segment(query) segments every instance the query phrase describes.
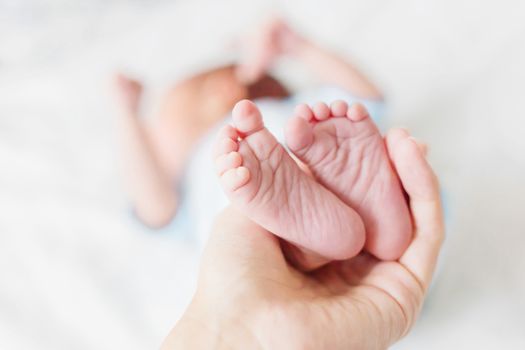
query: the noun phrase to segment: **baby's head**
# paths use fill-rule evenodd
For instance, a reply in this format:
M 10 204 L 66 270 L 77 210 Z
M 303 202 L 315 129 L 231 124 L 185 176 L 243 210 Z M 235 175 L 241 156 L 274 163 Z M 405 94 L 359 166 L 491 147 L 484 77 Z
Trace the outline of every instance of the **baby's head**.
M 177 84 L 170 94 L 170 105 L 176 108 L 177 113 L 196 116 L 201 120 L 208 120 L 212 121 L 225 115 L 232 109 L 236 102 L 242 99 L 252 99 L 262 97 L 268 97 L 283 98 L 289 95 L 287 89 L 275 79 L 268 75 L 264 76 L 253 84 L 245 85 L 237 78 L 235 65 L 229 65 L 207 71 L 196 75 Z

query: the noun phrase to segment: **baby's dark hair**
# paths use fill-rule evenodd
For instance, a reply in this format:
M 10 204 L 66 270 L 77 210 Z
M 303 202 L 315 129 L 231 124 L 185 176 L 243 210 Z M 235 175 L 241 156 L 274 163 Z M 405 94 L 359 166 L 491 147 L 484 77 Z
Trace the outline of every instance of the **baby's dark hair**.
M 253 83 L 247 86 L 248 95 L 248 99 L 252 100 L 258 98 L 268 97 L 277 98 L 285 98 L 290 96 L 290 94 L 286 87 L 275 78 L 268 74 L 264 74 L 260 79 Z
M 269 74 L 265 74 L 254 82 L 245 86 L 247 93 L 246 98 L 251 100 L 259 98 L 269 97 L 276 98 L 285 98 L 290 96 L 290 93 L 286 87 L 278 80 Z M 219 72 L 223 72 L 227 71 L 231 74 L 235 75 L 236 67 L 235 63 L 225 66 L 219 67 L 203 73 L 197 76 L 208 76 Z
M 206 103 L 202 103 L 202 99 L 199 97 L 199 107 L 195 107 L 193 112 L 196 113 L 199 108 L 207 109 L 204 114 L 210 113 L 205 106 L 214 105 L 212 110 L 219 109 L 218 113 L 225 113 L 231 110 L 236 102 L 242 99 L 274 98 L 285 98 L 291 95 L 286 87 L 275 78 L 268 74 L 264 74 L 260 79 L 250 84 L 245 84 L 239 81 L 236 76 L 236 66 L 233 64 L 218 67 L 198 74 L 180 83 L 180 85 L 192 90 L 192 93 L 200 97 L 205 97 Z M 230 81 L 234 84 L 224 84 L 222 77 L 227 77 L 226 81 Z M 212 93 L 214 98 L 209 98 Z M 219 101 L 219 107 L 215 104 Z

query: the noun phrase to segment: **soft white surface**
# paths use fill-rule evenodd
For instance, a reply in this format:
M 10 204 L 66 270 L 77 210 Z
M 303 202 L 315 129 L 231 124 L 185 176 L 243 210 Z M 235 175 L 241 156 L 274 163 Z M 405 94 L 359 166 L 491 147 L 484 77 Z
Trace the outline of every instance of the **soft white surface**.
M 309 36 L 355 58 L 384 88 L 391 103 L 389 124 L 409 127 L 414 134 L 430 143 L 431 157 L 446 190 L 449 215 L 449 236 L 439 279 L 415 329 L 396 349 L 525 349 L 525 241 L 523 220 L 525 164 L 524 111 L 525 59 L 523 1 L 372 0 L 368 1 L 313 1 L 129 1 L 0 1 L 0 8 L 0 349 L 140 349 L 157 347 L 190 298 L 197 268 L 196 244 L 187 233 L 154 235 L 134 225 L 127 214 L 114 164 L 112 117 L 106 84 L 108 75 L 117 67 L 126 67 L 149 82 L 152 97 L 159 88 L 195 67 L 214 60 L 210 57 L 268 12 L 282 12 Z M 284 66 L 279 69 L 296 83 L 302 80 L 298 73 Z

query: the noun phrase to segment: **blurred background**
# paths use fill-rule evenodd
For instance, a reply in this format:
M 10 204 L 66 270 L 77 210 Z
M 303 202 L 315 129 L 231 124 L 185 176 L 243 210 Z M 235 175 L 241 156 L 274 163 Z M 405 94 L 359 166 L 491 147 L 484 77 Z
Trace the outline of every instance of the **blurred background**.
M 525 226 L 523 218 L 525 191 L 525 64 L 525 3 L 521 1 L 431 0 L 304 1 L 123 0 L 0 0 L 0 349 L 156 349 L 189 302 L 195 282 L 199 248 L 189 232 L 152 233 L 138 226 L 130 216 L 115 166 L 114 117 L 109 92 L 109 76 L 119 68 L 145 80 L 150 106 L 160 91 L 188 71 L 226 57 L 234 39 L 272 14 L 279 14 L 304 35 L 344 55 L 349 55 L 384 90 L 388 100 L 387 126 L 405 126 L 430 145 L 430 159 L 440 177 L 447 204 L 448 233 L 440 271 L 416 328 L 394 349 L 525 349 Z M 280 75 L 290 86 L 313 83 L 285 63 L 277 68 Z

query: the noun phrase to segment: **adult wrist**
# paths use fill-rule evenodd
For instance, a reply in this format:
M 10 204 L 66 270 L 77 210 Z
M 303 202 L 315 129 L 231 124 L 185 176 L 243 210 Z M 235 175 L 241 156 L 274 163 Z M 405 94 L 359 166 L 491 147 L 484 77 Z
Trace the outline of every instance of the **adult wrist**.
M 165 341 L 161 349 L 166 350 L 191 349 L 201 350 L 210 349 L 261 349 L 264 347 L 259 343 L 254 331 L 254 323 L 251 321 L 252 317 L 252 310 L 246 310 L 242 313 L 235 307 L 229 307 L 225 309 L 223 303 L 209 303 L 195 298 L 175 327 L 171 332 Z

